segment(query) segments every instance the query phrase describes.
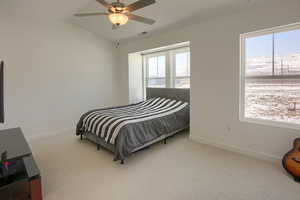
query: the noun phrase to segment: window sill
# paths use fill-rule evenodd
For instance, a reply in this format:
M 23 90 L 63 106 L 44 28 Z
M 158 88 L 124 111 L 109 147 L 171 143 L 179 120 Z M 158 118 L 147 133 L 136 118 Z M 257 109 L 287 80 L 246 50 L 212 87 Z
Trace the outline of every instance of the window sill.
M 269 120 L 257 119 L 250 118 L 240 117 L 239 121 L 244 122 L 256 124 L 268 126 L 280 128 L 284 128 L 296 130 L 300 130 L 300 124 L 289 123 L 273 121 Z

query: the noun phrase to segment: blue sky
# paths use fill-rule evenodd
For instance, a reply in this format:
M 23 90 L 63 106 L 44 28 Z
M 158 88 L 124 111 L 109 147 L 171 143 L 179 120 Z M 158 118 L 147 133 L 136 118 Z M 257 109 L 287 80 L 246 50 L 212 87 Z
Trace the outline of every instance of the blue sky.
M 300 29 L 299 29 L 291 31 L 278 33 L 275 34 L 275 54 L 278 55 L 286 55 L 296 53 L 300 53 Z M 246 56 L 248 57 L 265 56 L 272 56 L 272 34 L 268 34 L 270 35 L 265 35 L 257 37 L 249 38 L 246 39 Z

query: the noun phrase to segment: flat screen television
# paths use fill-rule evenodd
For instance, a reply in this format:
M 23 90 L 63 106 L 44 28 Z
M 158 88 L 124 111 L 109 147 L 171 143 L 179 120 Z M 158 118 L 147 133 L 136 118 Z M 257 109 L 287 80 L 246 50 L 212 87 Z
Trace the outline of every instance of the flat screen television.
M 4 62 L 0 60 L 0 123 L 4 123 Z

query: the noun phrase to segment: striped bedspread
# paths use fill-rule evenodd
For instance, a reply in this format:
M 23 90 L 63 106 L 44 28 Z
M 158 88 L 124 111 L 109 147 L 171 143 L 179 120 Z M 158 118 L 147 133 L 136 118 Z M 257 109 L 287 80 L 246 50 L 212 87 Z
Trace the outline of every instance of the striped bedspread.
M 188 103 L 180 101 L 162 98 L 153 98 L 136 104 L 130 105 L 123 107 L 97 110 L 90 113 L 83 118 L 81 130 L 95 134 L 99 137 L 103 138 L 107 143 L 114 144 L 117 137 L 121 129 L 125 126 L 129 124 L 146 121 L 163 117 L 170 115 L 179 111 L 185 108 L 188 104 Z

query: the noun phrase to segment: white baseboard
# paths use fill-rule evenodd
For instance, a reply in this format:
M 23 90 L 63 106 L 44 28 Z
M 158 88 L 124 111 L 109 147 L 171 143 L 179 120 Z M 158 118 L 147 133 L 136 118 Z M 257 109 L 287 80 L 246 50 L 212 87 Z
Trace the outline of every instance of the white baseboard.
M 75 136 L 75 131 L 74 127 L 70 128 L 67 128 L 59 130 L 53 131 L 45 131 L 43 132 L 41 131 L 42 134 L 38 133 L 40 134 L 35 134 L 28 136 L 26 136 L 26 138 L 28 141 L 30 143 L 36 140 L 49 137 L 52 136 L 58 135 L 61 134 L 74 133 Z
M 204 138 L 192 137 L 191 135 L 190 139 L 193 141 L 203 144 L 209 145 L 225 150 L 237 153 L 248 156 L 253 157 L 257 159 L 274 162 L 275 163 L 279 163 L 281 162 L 281 158 L 271 155 L 259 152 L 256 152 L 248 149 L 244 149 L 234 146 L 222 143 L 218 143 L 213 141 L 208 140 Z

